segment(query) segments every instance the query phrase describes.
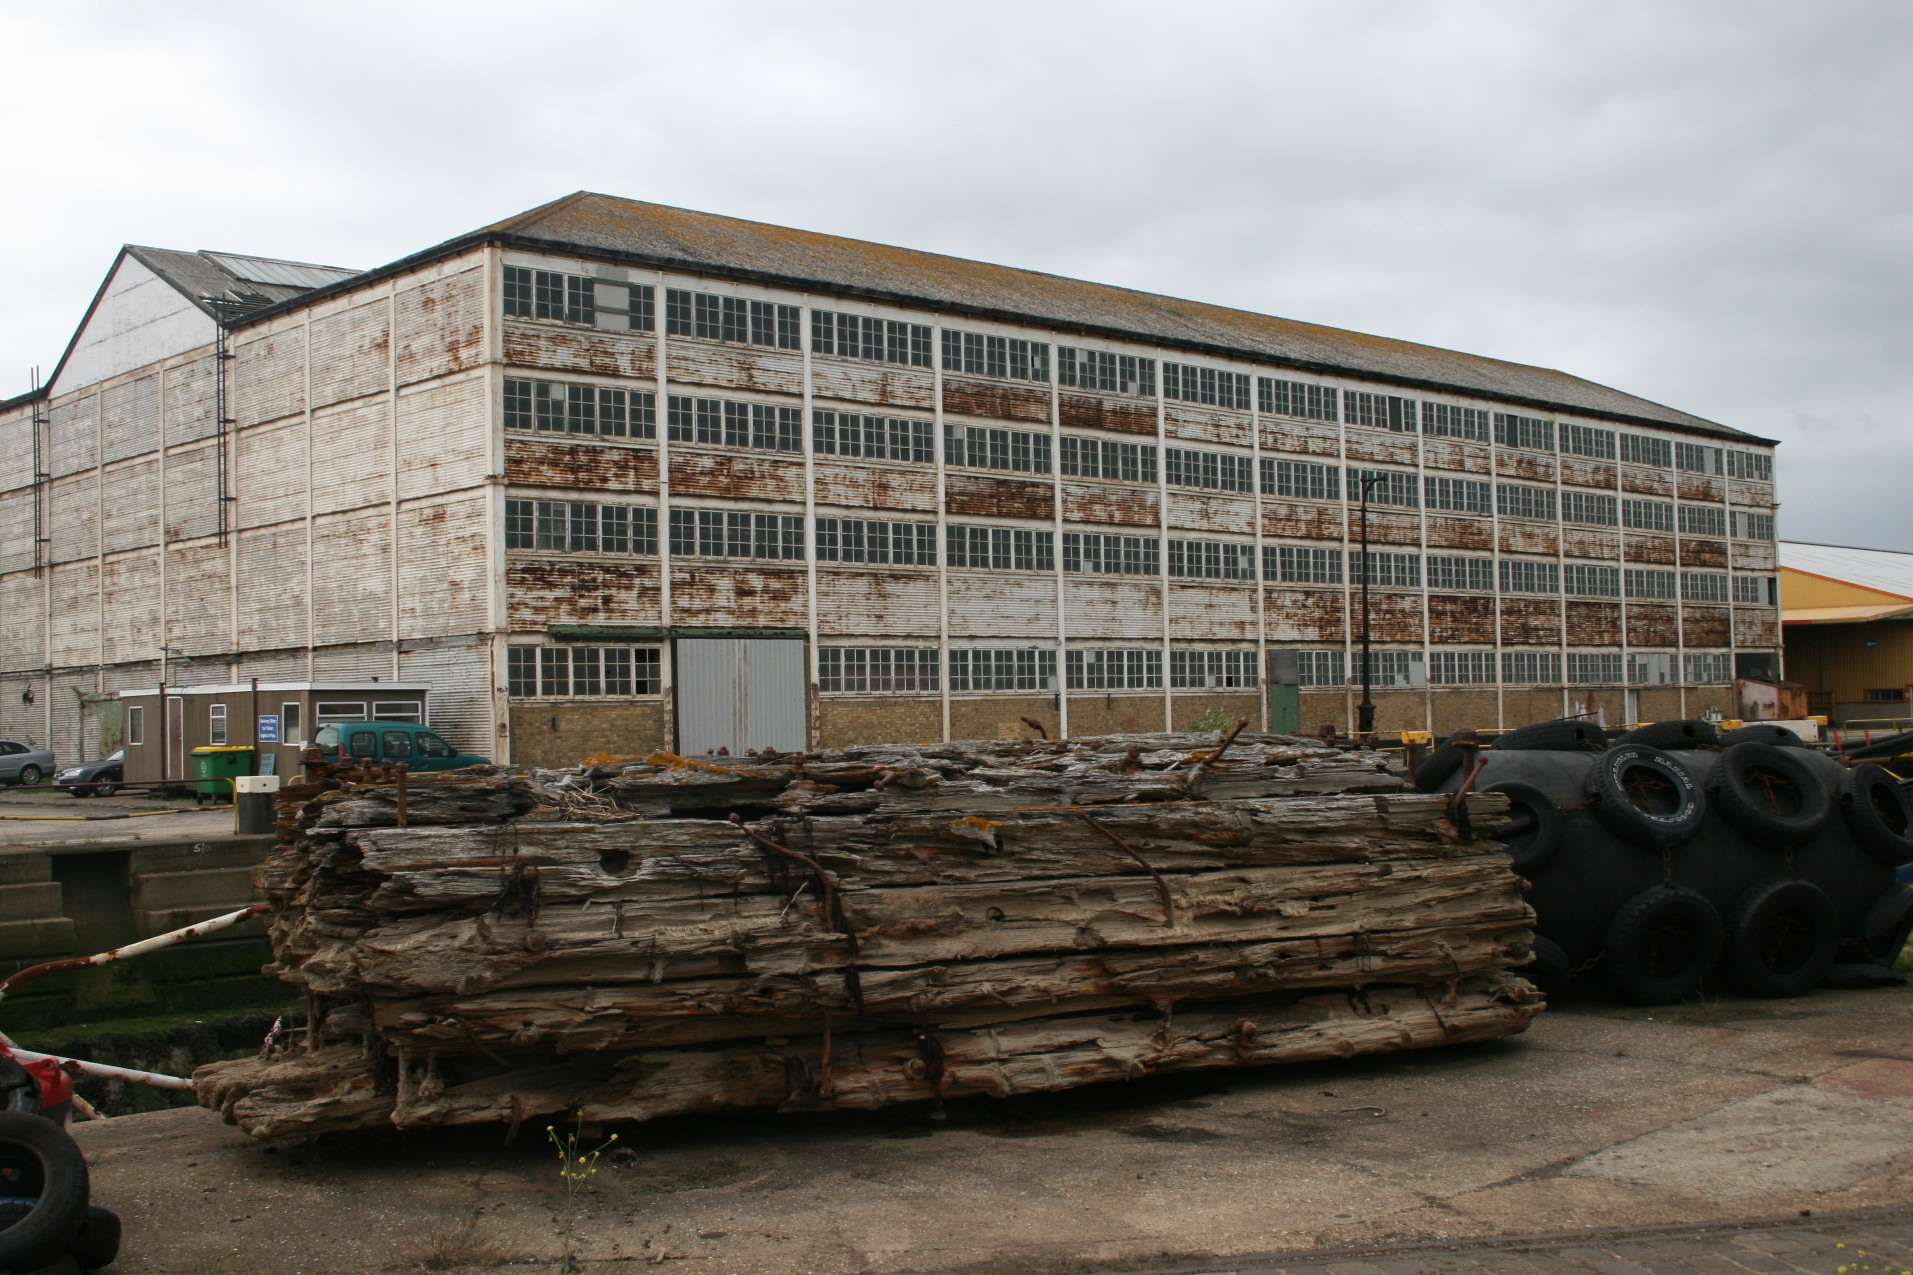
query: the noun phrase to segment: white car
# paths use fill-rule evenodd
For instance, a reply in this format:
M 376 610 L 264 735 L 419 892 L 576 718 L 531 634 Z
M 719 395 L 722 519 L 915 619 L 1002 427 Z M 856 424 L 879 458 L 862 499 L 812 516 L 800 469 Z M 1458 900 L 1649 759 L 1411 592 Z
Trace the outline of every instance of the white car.
M 35 787 L 54 771 L 54 756 L 51 751 L 33 748 L 30 744 L 12 740 L 0 740 L 0 783 Z

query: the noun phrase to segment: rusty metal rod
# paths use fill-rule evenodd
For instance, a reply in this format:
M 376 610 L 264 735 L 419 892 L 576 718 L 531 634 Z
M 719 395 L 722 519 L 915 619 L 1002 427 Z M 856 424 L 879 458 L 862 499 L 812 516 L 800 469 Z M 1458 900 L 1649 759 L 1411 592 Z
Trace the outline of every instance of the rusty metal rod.
M 51 973 L 103 965 L 165 948 L 230 927 L 269 910 L 269 903 L 256 903 L 246 908 L 185 927 L 86 957 L 65 958 L 42 963 L 19 971 L 0 982 L 0 999 L 21 984 Z
M 114 1079 L 169 1090 L 192 1091 L 193 1085 L 189 1079 L 40 1053 L 15 1047 L 13 1051 L 15 1057 L 24 1062 L 52 1061 L 69 1074 L 91 1076 L 104 1079 Z

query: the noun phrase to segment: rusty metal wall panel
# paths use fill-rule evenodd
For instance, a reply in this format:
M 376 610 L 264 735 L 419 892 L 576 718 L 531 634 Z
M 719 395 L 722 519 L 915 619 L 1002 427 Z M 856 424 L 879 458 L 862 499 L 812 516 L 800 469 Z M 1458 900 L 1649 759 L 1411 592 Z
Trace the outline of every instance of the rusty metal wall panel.
M 1070 576 L 1064 585 L 1066 628 L 1071 643 L 1119 639 L 1159 645 L 1162 634 L 1161 585 L 1154 581 L 1096 579 L 1092 577 Z
M 1624 540 L 1625 559 L 1630 563 L 1674 565 L 1676 552 L 1674 538 L 1630 532 L 1626 532 Z
M 682 446 L 671 449 L 670 476 L 673 498 L 716 497 L 794 503 L 804 500 L 804 469 L 800 459 L 735 454 L 700 452 Z
M 1677 475 L 1679 500 L 1686 501 L 1718 504 L 1722 502 L 1725 490 L 1722 479 L 1701 475 L 1682 473 Z
M 1001 478 L 951 471 L 945 474 L 946 508 L 951 516 L 1005 518 L 1049 521 L 1055 517 L 1055 492 L 1050 481 Z M 673 485 L 676 486 L 676 462 L 673 458 Z
M 803 393 L 803 358 L 801 352 L 766 349 L 752 346 L 733 346 L 678 337 L 669 342 L 669 379 L 673 389 L 688 385 L 726 388 L 797 397 Z
M 1559 549 L 1558 527 L 1554 524 L 1505 519 L 1498 524 L 1501 552 L 1531 554 L 1556 554 Z
M 1062 517 L 1067 522 L 1099 527 L 1110 526 L 1153 527 L 1158 525 L 1159 505 L 1158 494 L 1154 488 L 1087 482 L 1065 479 L 1062 483 Z
M 1344 530 L 1344 507 L 1340 505 L 1316 504 L 1265 497 L 1262 504 L 1265 535 L 1295 539 L 1328 540 L 1339 542 Z
M 1153 400 L 1126 398 L 1108 398 L 1098 395 L 1061 390 L 1058 396 L 1060 422 L 1063 429 L 1092 429 L 1154 437 L 1156 430 L 1156 408 Z
M 1527 598 L 1503 595 L 1501 602 L 1501 628 L 1503 644 L 1512 646 L 1559 645 L 1562 639 L 1560 603 L 1552 598 Z
M 492 423 L 487 414 L 484 373 L 473 373 L 399 391 L 397 398 L 397 430 L 399 465 L 398 496 L 401 501 L 481 485 L 491 473 Z
M 935 471 L 927 467 L 866 465 L 831 461 L 819 458 L 812 464 L 816 504 L 858 509 L 874 509 L 930 513 L 936 509 Z
M 230 348 L 233 356 L 227 367 L 229 402 L 239 427 L 254 425 L 302 412 L 305 406 L 305 333 L 303 328 L 289 328 L 234 343 Z
M 1245 536 L 1254 535 L 1255 505 L 1251 499 L 1208 495 L 1171 488 L 1167 492 L 1167 520 L 1171 530 L 1191 530 L 1209 533 L 1229 533 Z
M 1732 548 L 1733 565 L 1738 572 L 1773 571 L 1777 569 L 1776 545 L 1772 542 L 1746 541 L 1734 541 Z
M 21 572 L 0 576 L 0 670 L 11 671 L 38 669 L 47 665 L 43 621 L 44 579 L 35 573 Z M 0 704 L 18 697 L 0 693 Z
M 399 634 L 402 639 L 472 634 L 487 629 L 489 556 L 488 501 L 480 491 L 440 501 L 404 504 L 398 510 Z
M 1490 449 L 1485 445 L 1473 444 L 1458 440 L 1442 438 L 1424 438 L 1422 442 L 1423 462 L 1426 468 L 1465 473 L 1480 478 L 1487 478 L 1490 473 Z
M 49 561 L 57 563 L 96 557 L 99 546 L 99 499 L 93 473 L 83 473 L 64 479 L 56 480 L 48 486 L 46 498 Z
M 388 400 L 383 395 L 312 414 L 312 506 L 315 515 L 390 503 L 393 488 L 390 413 Z M 245 484 L 249 489 L 254 478 L 248 469 Z M 303 485 L 303 473 L 294 481 Z
M 1431 514 L 1426 519 L 1426 540 L 1430 548 L 1452 548 L 1490 552 L 1494 546 L 1494 525 L 1491 519 Z
M 315 517 L 313 521 L 313 641 L 315 645 L 338 645 L 391 634 L 391 593 L 390 526 L 388 509 L 375 508 L 363 511 Z
M 1255 640 L 1258 628 L 1255 612 L 1256 592 L 1255 587 L 1179 583 L 1171 580 L 1168 599 L 1171 639 L 1190 640 Z
M 30 488 L 0 494 L 0 575 L 21 570 L 30 570 L 35 564 L 36 557 L 33 544 L 34 526 L 33 514 L 37 493 Z
M 1740 650 L 1780 646 L 1779 613 L 1773 609 L 1764 607 L 1756 608 L 1735 608 L 1733 616 L 1735 643 Z
M 492 651 L 489 641 L 475 638 L 434 640 L 401 647 L 399 680 L 429 683 L 432 689 L 426 700 L 429 725 L 457 749 L 495 758 L 499 742 L 493 713 L 492 684 Z
M 47 472 L 55 479 L 93 468 L 97 464 L 99 452 L 97 409 L 94 395 L 89 392 L 59 400 L 47 410 Z
M 1347 435 L 1347 456 L 1350 462 L 1377 462 L 1412 467 L 1416 462 L 1416 441 L 1413 436 L 1402 436 L 1391 433 L 1350 428 Z
M 160 540 L 158 462 L 154 455 L 102 470 L 100 495 L 103 551 L 108 554 L 158 544 Z
M 1050 393 L 1049 388 L 1018 385 L 946 374 L 943 379 L 943 409 L 947 413 L 998 420 L 1047 424 L 1050 418 Z
M 1603 560 L 1615 560 L 1619 557 L 1620 535 L 1617 531 L 1565 525 L 1562 529 L 1562 552 L 1569 557 Z
M 1253 434 L 1250 412 L 1174 402 L 1166 402 L 1164 409 L 1165 435 L 1172 443 L 1194 441 L 1215 443 L 1245 448 L 1250 448 Z
M 1538 481 L 1553 482 L 1556 476 L 1555 460 L 1551 457 L 1528 453 L 1512 449 L 1501 449 L 1496 452 L 1496 470 L 1499 475 Z
M 1669 475 L 1664 471 L 1657 469 L 1646 469 L 1623 465 L 1620 471 L 1620 479 L 1623 492 L 1634 495 L 1652 496 L 1665 498 L 1674 495 L 1674 485 Z
M 246 650 L 268 650 L 305 645 L 307 638 L 306 573 L 306 524 L 303 520 L 264 529 L 240 532 L 237 541 L 239 573 L 236 583 L 239 647 Z
M 1269 640 L 1273 642 L 1341 642 L 1345 634 L 1344 594 L 1341 590 L 1284 588 L 1267 585 L 1264 592 L 1264 606 Z
M 313 653 L 314 680 L 341 682 L 369 682 L 374 676 L 383 681 L 392 679 L 393 659 L 391 643 L 382 641 L 337 645 L 315 649 Z M 429 712 L 431 697 L 427 696 Z
M 231 566 L 227 548 L 215 542 L 202 542 L 168 549 L 166 572 L 167 643 L 179 654 L 190 656 L 208 655 L 230 649 Z M 299 581 L 273 577 L 271 587 L 299 594 L 303 586 L 302 572 Z
M 505 440 L 505 477 L 510 486 L 590 491 L 655 493 L 658 485 L 658 465 L 656 449 L 547 441 L 507 436 Z
M 165 375 L 165 424 L 166 442 L 169 447 L 210 437 L 216 432 L 215 412 L 214 357 L 207 355 L 167 368 Z
M 503 361 L 510 367 L 587 373 L 608 377 L 654 379 L 656 374 L 656 337 L 648 334 L 563 329 L 508 321 L 503 328 Z
M 102 589 L 106 624 L 104 634 L 104 662 L 114 664 L 156 657 L 160 643 L 160 575 L 157 549 L 105 559 L 102 565 Z
M 1727 566 L 1727 543 L 1722 540 L 1682 538 L 1680 542 L 1680 560 L 1683 568 L 1723 568 Z
M 1317 457 L 1339 457 L 1341 447 L 1339 427 L 1331 423 L 1313 423 L 1287 419 L 1264 417 L 1262 421 L 1263 452 L 1280 453 Z
M 720 565 L 691 565 L 674 563 L 671 584 L 674 623 L 735 627 L 807 627 L 806 575 L 802 570 Z
M 171 452 L 167 455 L 164 480 L 166 537 L 168 542 L 211 535 L 217 530 L 216 443 L 209 442 Z
M 58 565 L 51 567 L 51 638 L 50 663 L 56 667 L 97 664 L 99 660 L 98 562 L 90 560 Z
M 403 385 L 478 366 L 484 361 L 485 279 L 483 265 L 412 287 L 401 287 L 396 294 L 397 333 L 395 355 L 399 385 Z
M 159 418 L 159 376 L 155 371 L 104 389 L 101 396 L 102 462 L 107 464 L 158 449 L 160 441 Z
M 1612 493 L 1617 481 L 1618 468 L 1615 464 L 1583 458 L 1563 456 L 1561 460 L 1561 481 L 1567 484 L 1596 489 Z
M 1682 645 L 1691 648 L 1724 647 L 1730 645 L 1730 611 L 1728 607 L 1698 606 L 1689 604 L 1682 609 L 1681 622 Z
M 1436 644 L 1493 646 L 1496 639 L 1496 611 L 1494 598 L 1488 595 L 1447 594 L 1431 592 L 1428 598 L 1429 640 Z
M 1371 505 L 1368 516 L 1368 534 L 1371 545 L 1419 545 L 1421 537 L 1421 521 L 1417 515 L 1381 511 Z M 1361 538 L 1361 520 L 1359 506 L 1351 505 L 1348 510 L 1348 524 L 1351 547 L 1358 552 Z
M 949 629 L 953 642 L 957 638 L 1037 638 L 1053 644 L 1056 636 L 1056 584 L 1052 575 L 1015 575 L 1003 573 L 952 572 L 948 573 Z
M 1621 645 L 1622 631 L 1622 610 L 1619 603 L 1569 600 L 1565 603 L 1568 639 L 1577 647 L 1616 647 Z
M 307 468 L 305 422 L 299 417 L 283 423 L 240 431 L 236 441 L 237 458 L 233 477 L 234 525 L 242 529 L 305 517 Z M 315 466 L 315 477 L 339 468 L 351 469 L 360 463 L 349 449 L 328 455 L 325 466 Z
M 311 319 L 311 405 L 314 409 L 374 393 L 387 387 L 391 354 L 390 303 L 384 298 L 380 298 Z
M 661 625 L 660 574 L 656 561 L 514 558 L 507 563 L 506 584 L 509 629 L 514 632 L 543 633 L 555 624 Z M 693 616 L 685 622 L 704 623 Z
M 1374 641 L 1404 643 L 1423 641 L 1422 596 L 1420 592 L 1398 592 L 1370 589 L 1370 630 Z M 1358 640 L 1361 627 L 1361 596 L 1358 588 L 1351 593 L 1351 617 Z
M 812 391 L 814 399 L 857 404 L 875 404 L 893 408 L 933 409 L 934 405 L 934 373 L 930 370 L 856 360 L 842 360 L 819 356 L 812 359 Z
M 1626 644 L 1631 648 L 1671 648 L 1678 645 L 1678 622 L 1676 606 L 1669 604 L 1657 604 L 1628 601 L 1626 609 Z
M 1735 508 L 1750 508 L 1770 511 L 1776 504 L 1774 488 L 1768 483 L 1728 480 L 1728 499 Z
M 906 637 L 933 642 L 938 637 L 940 597 L 935 572 L 907 572 L 900 570 L 838 570 L 820 566 L 817 575 L 819 633 L 835 637 L 849 636 L 872 639 Z

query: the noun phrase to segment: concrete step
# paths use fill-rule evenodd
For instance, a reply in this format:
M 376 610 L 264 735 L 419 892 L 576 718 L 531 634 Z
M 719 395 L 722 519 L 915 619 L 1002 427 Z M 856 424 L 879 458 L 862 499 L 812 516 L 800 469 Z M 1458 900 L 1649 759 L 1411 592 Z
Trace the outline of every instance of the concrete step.
M 75 951 L 74 923 L 69 917 L 55 916 L 22 920 L 0 921 L 0 958 L 12 959 L 72 955 Z
M 63 889 L 59 882 L 43 881 L 19 884 L 0 884 L 0 921 L 29 920 L 45 917 L 62 917 Z
M 177 872 L 252 866 L 264 860 L 271 851 L 271 838 L 248 838 L 244 839 L 212 839 L 196 842 L 135 846 L 132 851 L 132 869 L 134 873 Z
M 0 885 L 43 882 L 52 880 L 52 868 L 50 856 L 44 853 L 26 852 L 0 852 Z
M 141 938 L 153 937 L 250 906 L 250 899 L 207 905 L 133 910 L 135 926 Z M 217 939 L 264 937 L 266 933 L 265 917 L 255 917 L 218 932 Z
M 226 910 L 245 906 L 254 899 L 251 866 L 243 866 L 199 871 L 159 872 L 136 873 L 133 878 L 131 902 L 134 910 L 151 909 L 204 908 L 234 900 Z

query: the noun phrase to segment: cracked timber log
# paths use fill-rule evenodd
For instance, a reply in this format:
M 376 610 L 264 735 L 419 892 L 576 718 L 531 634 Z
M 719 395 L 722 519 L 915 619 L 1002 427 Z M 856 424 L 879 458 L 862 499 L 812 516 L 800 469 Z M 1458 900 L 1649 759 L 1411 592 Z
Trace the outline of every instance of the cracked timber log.
M 641 1119 L 728 1107 L 868 1107 L 942 1097 L 1029 1092 L 1197 1067 L 1262 1065 L 1488 1038 L 1522 1030 L 1542 1004 L 1510 970 L 1529 959 L 1532 916 L 1493 834 L 1506 823 L 1504 797 L 1467 798 L 1472 840 L 1457 829 L 1445 798 L 1406 793 L 1378 756 L 1277 736 L 1182 735 L 861 749 L 820 756 L 693 760 L 663 755 L 569 772 L 467 772 L 410 779 L 403 828 L 389 782 L 291 794 L 281 805 L 280 845 L 262 869 L 278 973 L 305 989 L 320 1018 L 294 1050 L 200 1069 L 199 1097 L 257 1136 L 400 1125 L 507 1123 L 581 1109 L 589 1119 Z

